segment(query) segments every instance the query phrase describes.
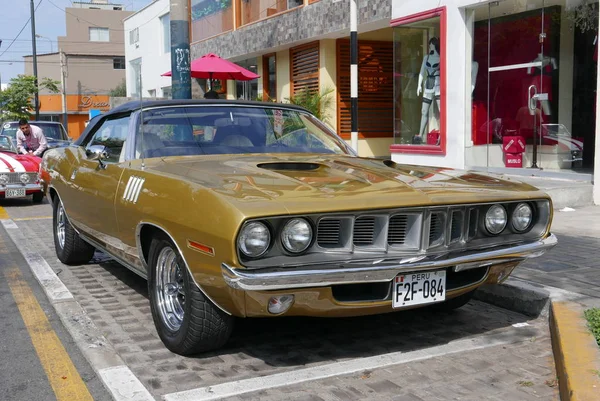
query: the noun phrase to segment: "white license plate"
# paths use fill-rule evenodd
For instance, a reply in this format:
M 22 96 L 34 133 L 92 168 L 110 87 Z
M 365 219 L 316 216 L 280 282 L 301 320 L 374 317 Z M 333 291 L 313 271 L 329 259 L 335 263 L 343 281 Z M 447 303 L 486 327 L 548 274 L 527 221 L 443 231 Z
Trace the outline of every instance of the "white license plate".
M 392 299 L 394 308 L 400 308 L 410 306 L 430 303 L 444 301 L 446 293 L 446 270 L 435 271 L 401 274 L 395 277 L 393 284 Z
M 24 197 L 26 196 L 26 192 L 25 188 L 18 188 L 14 189 L 6 189 L 5 192 L 5 197 L 8 198 L 20 197 Z

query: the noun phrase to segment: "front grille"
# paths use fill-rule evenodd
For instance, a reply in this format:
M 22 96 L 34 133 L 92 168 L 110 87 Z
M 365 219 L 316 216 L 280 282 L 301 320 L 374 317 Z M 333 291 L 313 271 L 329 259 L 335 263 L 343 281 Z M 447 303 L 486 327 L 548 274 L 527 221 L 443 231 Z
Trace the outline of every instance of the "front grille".
M 408 215 L 395 215 L 390 218 L 388 232 L 388 245 L 401 245 L 405 244 L 408 227 Z
M 455 242 L 460 240 L 462 235 L 463 219 L 463 211 L 453 211 L 452 213 L 450 233 L 450 243 Z
M 442 244 L 444 240 L 444 227 L 445 229 L 444 220 L 444 214 L 439 212 L 435 212 L 431 214 L 430 220 L 429 243 L 429 247 L 437 246 Z
M 335 219 L 324 218 L 319 221 L 317 233 L 317 242 L 319 246 L 326 248 L 332 248 L 341 246 L 341 220 Z
M 9 177 L 8 184 L 22 184 L 20 177 L 20 176 L 25 173 L 0 173 L 0 175 L 6 175 Z M 26 173 L 29 177 L 29 182 L 27 183 L 34 183 L 38 181 L 38 174 L 36 173 Z
M 374 241 L 375 223 L 375 217 L 371 216 L 364 217 L 360 217 L 355 220 L 353 234 L 353 241 L 355 246 L 368 246 L 373 245 Z

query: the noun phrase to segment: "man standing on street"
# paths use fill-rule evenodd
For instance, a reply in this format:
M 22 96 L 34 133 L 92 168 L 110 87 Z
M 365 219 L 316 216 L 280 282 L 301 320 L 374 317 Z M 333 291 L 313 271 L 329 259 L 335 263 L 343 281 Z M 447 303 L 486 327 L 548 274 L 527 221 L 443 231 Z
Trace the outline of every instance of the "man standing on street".
M 43 133 L 42 129 L 37 126 L 29 124 L 27 119 L 19 119 L 19 129 L 16 134 L 18 152 L 24 154 L 31 154 L 40 157 L 47 148 L 47 141 Z

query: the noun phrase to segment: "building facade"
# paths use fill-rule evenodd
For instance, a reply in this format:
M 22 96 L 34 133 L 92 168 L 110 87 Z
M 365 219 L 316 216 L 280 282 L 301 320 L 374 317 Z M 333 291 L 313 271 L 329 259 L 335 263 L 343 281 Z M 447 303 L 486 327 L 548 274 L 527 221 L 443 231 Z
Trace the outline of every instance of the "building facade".
M 470 0 L 372 0 L 358 2 L 358 51 L 359 155 L 390 157 L 395 161 L 444 167 L 513 171 L 532 167 L 552 171 L 592 171 L 596 164 L 596 117 L 598 2 L 577 0 L 512 0 L 492 1 Z M 350 92 L 349 1 L 301 0 L 274 1 L 258 0 L 190 0 L 191 59 L 212 52 L 257 72 L 261 77 L 251 82 L 221 82 L 223 97 L 285 101 L 305 88 L 323 93 L 330 90 L 329 124 L 345 139 L 350 140 Z
M 57 95 L 46 92 L 40 92 L 40 114 L 42 118 L 64 122 L 64 115 L 67 114 L 67 127 L 70 137 L 77 138 L 83 130 L 89 117 L 89 108 L 108 110 L 108 93 L 126 80 L 123 34 L 123 20 L 133 13 L 129 11 L 124 11 L 120 4 L 112 4 L 105 0 L 95 0 L 89 3 L 77 2 L 65 9 L 66 21 L 66 36 L 58 37 L 58 52 L 37 55 L 38 73 L 39 78 L 47 77 L 57 81 L 64 79 L 65 103 L 66 109 L 64 109 L 62 100 L 57 103 Z M 32 56 L 25 56 L 25 74 L 33 75 Z
M 125 36 L 125 57 L 127 80 L 127 96 L 136 98 L 142 97 L 170 97 L 171 79 L 160 75 L 170 70 L 171 61 L 170 46 L 170 20 L 169 16 L 170 0 L 157 0 L 124 20 Z

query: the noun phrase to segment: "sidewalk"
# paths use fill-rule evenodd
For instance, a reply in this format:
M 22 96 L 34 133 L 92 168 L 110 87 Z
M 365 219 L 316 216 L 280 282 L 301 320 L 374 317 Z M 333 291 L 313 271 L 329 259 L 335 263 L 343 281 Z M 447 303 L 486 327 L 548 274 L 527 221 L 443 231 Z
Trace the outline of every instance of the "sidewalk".
M 532 169 L 520 169 L 498 168 L 487 171 L 489 174 L 498 176 L 504 179 L 512 180 L 516 180 L 527 183 L 547 192 L 552 198 L 555 209 L 561 209 L 565 207 L 577 208 L 593 205 L 593 174 L 585 172 L 560 171 L 561 172 Z
M 511 291 L 520 295 L 508 301 L 525 306 L 535 303 L 540 299 L 540 293 L 549 302 L 550 308 L 549 324 L 552 337 L 552 344 L 561 397 L 561 401 L 595 401 L 600 399 L 600 352 L 583 315 L 584 310 L 593 307 L 600 307 L 600 206 L 588 206 L 569 211 L 555 210 L 552 232 L 558 237 L 559 245 L 539 258 L 528 260 L 518 267 L 503 287 L 495 290 L 509 300 Z

